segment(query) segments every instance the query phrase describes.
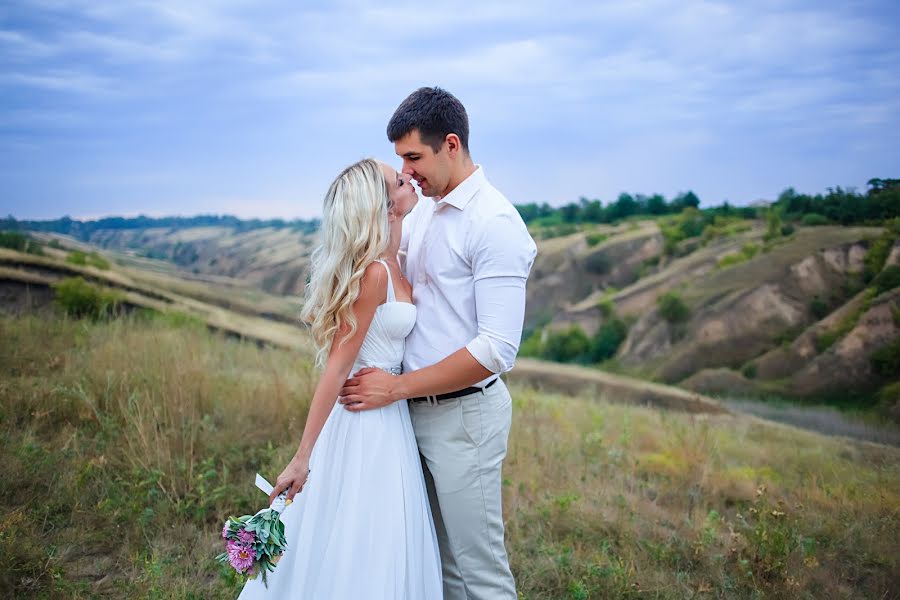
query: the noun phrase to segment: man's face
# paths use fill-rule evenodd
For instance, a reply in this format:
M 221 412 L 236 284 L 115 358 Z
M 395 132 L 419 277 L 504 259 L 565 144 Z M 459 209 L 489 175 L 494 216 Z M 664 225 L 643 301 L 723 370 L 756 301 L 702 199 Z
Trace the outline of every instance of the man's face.
M 386 164 L 382 163 L 382 169 L 388 188 L 391 205 L 388 213 L 393 217 L 402 220 L 415 206 L 418 200 L 418 196 L 415 191 L 411 183 L 409 175 L 399 173 Z
M 394 142 L 396 154 L 403 160 L 402 173 L 411 177 L 418 185 L 423 195 L 429 197 L 442 196 L 444 191 L 448 188 L 450 176 L 450 163 L 445 141 L 439 152 L 435 152 L 431 146 L 422 141 L 418 130 L 412 130 L 409 134 Z

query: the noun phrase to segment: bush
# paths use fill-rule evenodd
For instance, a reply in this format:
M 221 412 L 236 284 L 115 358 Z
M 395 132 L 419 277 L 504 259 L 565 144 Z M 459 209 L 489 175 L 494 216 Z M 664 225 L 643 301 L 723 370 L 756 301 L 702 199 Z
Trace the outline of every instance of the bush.
M 748 379 L 755 379 L 757 374 L 757 368 L 755 364 L 749 363 L 742 368 L 741 373 Z
M 625 339 L 627 335 L 627 325 L 620 319 L 614 317 L 604 322 L 600 327 L 592 340 L 591 349 L 591 359 L 596 362 L 602 361 L 614 357 L 621 344 Z
M 29 240 L 23 233 L 12 231 L 2 231 L 0 234 L 0 247 L 3 247 L 22 252 L 24 252 Z
M 614 312 L 614 305 L 611 298 L 605 297 L 599 301 L 597 305 L 603 317 L 606 319 L 610 318 Z
M 830 223 L 829 219 L 822 215 L 817 213 L 808 213 L 802 216 L 802 224 L 806 226 L 822 226 L 827 225 Z
M 870 360 L 874 371 L 879 374 L 887 378 L 894 378 L 900 375 L 900 338 L 897 339 L 873 353 Z
M 606 234 L 594 232 L 587 234 L 586 239 L 587 244 L 591 247 L 593 247 L 605 241 L 609 236 Z
M 525 338 L 520 345 L 518 355 L 528 357 L 541 357 L 542 353 L 542 345 L 541 341 L 542 335 L 542 329 L 538 328 Z
M 821 320 L 831 312 L 829 304 L 816 295 L 810 303 L 809 307 L 812 314 L 817 320 Z
M 87 317 L 97 319 L 106 318 L 113 315 L 119 308 L 121 301 L 121 295 L 108 290 L 102 290 L 90 284 L 80 277 L 65 279 L 52 285 L 55 291 L 55 301 L 69 316 L 77 318 Z
M 712 218 L 705 215 L 695 208 L 688 208 L 683 211 L 678 216 L 660 220 L 658 224 L 664 239 L 664 253 L 668 255 L 674 255 L 680 242 L 686 239 L 701 236 L 705 231 L 708 224 L 712 222 Z
M 664 319 L 671 323 L 677 323 L 686 321 L 690 313 L 689 309 L 680 296 L 673 292 L 667 292 L 658 298 L 657 302 L 660 313 Z
M 890 230 L 875 240 L 864 257 L 864 261 L 863 277 L 865 282 L 869 282 L 880 273 L 889 255 L 894 242 L 895 236 Z
M 39 255 L 44 255 L 40 245 L 25 234 L 15 231 L 0 231 L 0 247 L 8 248 L 16 251 Z
M 876 294 L 880 294 L 884 292 L 900 286 L 900 265 L 892 265 L 885 268 L 871 281 L 876 290 Z
M 782 235 L 781 231 L 783 223 L 781 216 L 777 210 L 771 206 L 768 210 L 766 215 L 767 229 L 763 239 L 766 241 L 770 241 L 779 237 Z
M 588 356 L 591 344 L 589 339 L 580 326 L 572 324 L 568 329 L 549 333 L 543 345 L 542 357 L 559 362 L 569 362 L 577 360 L 583 360 Z

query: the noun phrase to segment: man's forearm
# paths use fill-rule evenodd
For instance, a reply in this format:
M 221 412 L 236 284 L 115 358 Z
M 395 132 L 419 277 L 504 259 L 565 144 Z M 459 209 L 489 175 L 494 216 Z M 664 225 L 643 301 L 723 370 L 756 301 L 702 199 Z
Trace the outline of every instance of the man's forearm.
M 430 395 L 438 395 L 463 389 L 483 380 L 494 374 L 478 362 L 466 348 L 462 348 L 434 365 L 408 373 L 397 376 L 392 395 L 394 400 L 398 400 Z

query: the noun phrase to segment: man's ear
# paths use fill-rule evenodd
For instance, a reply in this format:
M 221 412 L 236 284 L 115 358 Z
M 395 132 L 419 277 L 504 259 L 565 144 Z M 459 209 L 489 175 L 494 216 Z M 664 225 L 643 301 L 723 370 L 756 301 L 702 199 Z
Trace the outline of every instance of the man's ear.
M 455 159 L 458 154 L 461 150 L 461 143 L 459 137 L 454 133 L 449 133 L 445 138 L 445 143 L 447 146 L 448 154 L 451 159 Z

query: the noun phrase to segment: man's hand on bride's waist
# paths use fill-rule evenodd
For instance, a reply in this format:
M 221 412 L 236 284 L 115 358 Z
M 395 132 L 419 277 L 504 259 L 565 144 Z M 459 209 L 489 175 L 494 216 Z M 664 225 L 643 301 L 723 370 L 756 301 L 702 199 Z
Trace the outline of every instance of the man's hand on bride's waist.
M 358 411 L 375 409 L 384 407 L 399 399 L 395 394 L 399 376 L 392 375 L 381 369 L 372 367 L 362 369 L 349 378 L 345 383 L 339 394 L 339 401 L 348 411 Z

